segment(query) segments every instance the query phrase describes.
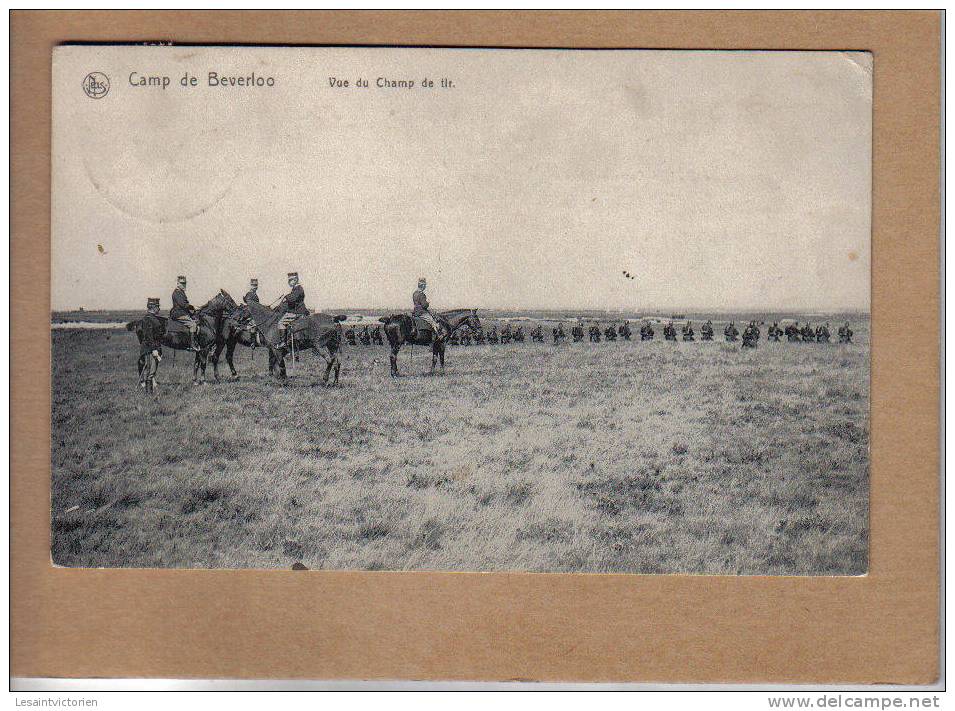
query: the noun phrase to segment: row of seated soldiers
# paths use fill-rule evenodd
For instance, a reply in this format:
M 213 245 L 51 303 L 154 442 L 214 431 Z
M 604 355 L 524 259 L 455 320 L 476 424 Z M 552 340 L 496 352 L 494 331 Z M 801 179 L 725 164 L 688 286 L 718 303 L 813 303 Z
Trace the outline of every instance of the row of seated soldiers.
M 805 342 L 828 343 L 832 339 L 828 322 L 813 328 L 808 321 L 801 328 L 797 322 L 788 325 L 783 330 L 776 321 L 769 328 L 767 334 L 768 340 L 778 342 L 784 334 L 789 342 Z M 723 332 L 726 342 L 734 342 L 742 338 L 743 347 L 755 347 L 761 335 L 760 329 L 754 320 L 747 325 L 741 334 L 733 321 L 729 322 Z M 854 332 L 847 321 L 838 331 L 839 343 L 851 343 Z M 709 320 L 700 327 L 701 340 L 712 341 L 714 337 L 713 323 Z M 672 320 L 663 327 L 664 338 L 669 341 L 677 341 L 677 332 Z M 682 341 L 696 341 L 695 334 L 691 321 L 682 326 Z M 641 340 L 651 340 L 655 337 L 651 323 L 647 322 L 640 329 Z
M 383 345 L 383 339 L 380 325 L 376 326 L 372 329 L 366 325 L 359 329 L 355 326 L 347 326 L 344 332 L 344 338 L 349 345 L 355 346 L 359 344 L 366 346 L 373 344 L 379 345 Z

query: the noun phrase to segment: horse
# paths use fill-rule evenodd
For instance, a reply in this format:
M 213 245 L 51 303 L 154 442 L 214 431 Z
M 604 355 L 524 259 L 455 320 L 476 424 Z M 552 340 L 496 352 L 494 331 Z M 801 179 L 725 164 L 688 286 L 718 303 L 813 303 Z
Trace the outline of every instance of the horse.
M 416 329 L 414 317 L 406 314 L 399 314 L 382 317 L 378 320 L 384 324 L 385 333 L 391 348 L 390 361 L 392 378 L 399 377 L 397 358 L 401 345 L 406 343 L 412 345 L 430 345 L 432 350 L 432 361 L 429 375 L 434 375 L 436 364 L 440 361 L 441 371 L 444 372 L 445 362 L 446 338 L 463 326 L 467 326 L 476 331 L 481 328 L 476 309 L 457 309 L 434 314 L 436 318 L 447 331 L 444 338 L 435 338 L 433 329 Z
M 234 353 L 237 345 L 242 345 L 251 348 L 261 347 L 266 345 L 259 332 L 253 329 L 250 322 L 244 322 L 237 317 L 240 307 L 237 306 L 231 313 L 227 314 L 223 321 L 219 340 L 211 357 L 212 362 L 216 367 L 224 349 L 226 362 L 231 372 L 231 380 L 239 379 L 234 363 Z
M 199 350 L 193 351 L 191 336 L 187 328 L 177 324 L 178 327 L 170 329 L 169 325 L 174 322 L 167 318 L 160 317 L 166 324 L 166 330 L 162 342 L 163 346 L 174 350 L 191 351 L 195 352 L 193 372 L 193 384 L 202 384 L 205 380 L 207 363 L 212 350 L 218 343 L 225 314 L 234 309 L 236 305 L 231 296 L 225 290 L 221 289 L 216 295 L 194 313 L 194 317 L 198 324 L 197 339 Z M 140 343 L 144 340 L 141 328 L 141 319 L 127 322 L 126 327 L 128 331 L 135 332 Z M 213 361 L 214 379 L 219 380 L 217 362 Z
M 316 313 L 302 316 L 288 325 L 284 336 L 279 326 L 285 311 L 275 310 L 255 302 L 250 302 L 248 306 L 262 339 L 269 351 L 269 373 L 283 382 L 287 377 L 285 357 L 291 350 L 310 349 L 327 362 L 322 384 L 328 385 L 330 375 L 334 373 L 333 385 L 338 385 L 341 366 L 339 355 L 342 339 L 342 330 L 341 323 L 347 316 Z

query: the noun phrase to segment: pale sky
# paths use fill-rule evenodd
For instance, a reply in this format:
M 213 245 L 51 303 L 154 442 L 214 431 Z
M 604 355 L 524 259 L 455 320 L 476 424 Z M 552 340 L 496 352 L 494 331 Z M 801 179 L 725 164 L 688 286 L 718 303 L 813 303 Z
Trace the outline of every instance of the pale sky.
M 408 307 L 418 276 L 427 276 L 432 306 L 488 308 L 868 310 L 870 302 L 871 121 L 872 63 L 867 53 L 299 48 L 95 47 L 59 47 L 54 55 L 52 308 L 140 308 L 153 295 L 168 309 L 177 274 L 188 275 L 192 303 L 202 303 L 223 287 L 239 299 L 254 275 L 266 303 L 286 291 L 286 271 L 299 271 L 311 309 Z M 274 77 L 274 87 L 208 87 L 207 74 Z M 111 82 L 106 97 L 90 100 L 83 91 L 84 76 L 95 70 Z M 171 78 L 168 88 L 131 86 L 130 73 Z M 368 79 L 370 88 L 332 89 L 328 78 Z M 375 88 L 377 78 L 414 79 L 414 88 Z M 199 84 L 185 89 L 178 82 L 187 70 Z M 451 78 L 453 88 L 440 88 L 441 77 Z M 436 87 L 419 88 L 426 76 Z

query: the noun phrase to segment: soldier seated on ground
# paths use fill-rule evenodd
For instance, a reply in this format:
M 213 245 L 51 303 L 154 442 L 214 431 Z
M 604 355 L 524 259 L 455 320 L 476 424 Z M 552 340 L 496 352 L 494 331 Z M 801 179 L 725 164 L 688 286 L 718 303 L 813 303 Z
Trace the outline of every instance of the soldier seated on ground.
M 574 343 L 582 342 L 584 337 L 584 331 L 582 326 L 578 323 L 573 326 L 571 334 L 573 339 Z
M 532 341 L 541 343 L 544 341 L 543 328 L 541 324 L 538 324 L 535 329 L 531 330 L 531 337 Z
M 553 335 L 553 342 L 556 346 L 562 340 L 566 339 L 566 334 L 563 327 L 563 323 L 559 323 L 557 327 L 553 329 L 552 333 Z
M 641 341 L 646 341 L 653 340 L 655 333 L 653 327 L 649 321 L 645 321 L 640 329 L 640 333 Z
M 817 342 L 822 343 L 826 343 L 830 342 L 831 335 L 828 322 L 823 325 L 818 327 L 816 331 L 816 338 Z
M 784 332 L 789 342 L 798 342 L 801 340 L 800 331 L 797 321 L 792 324 L 787 325 Z
M 371 341 L 377 345 L 383 345 L 383 339 L 380 326 L 376 326 L 371 333 Z
M 357 345 L 356 334 L 354 326 L 350 326 L 344 331 L 344 336 L 348 344 L 353 346 Z
M 754 320 L 744 329 L 742 341 L 743 347 L 756 347 L 760 336 L 760 331 Z
M 601 334 L 599 324 L 593 324 L 589 330 L 589 338 L 590 342 L 599 343 L 601 340 Z
M 727 342 L 735 342 L 739 336 L 739 332 L 734 323 L 731 321 L 724 330 L 724 336 Z
M 487 342 L 491 344 L 495 344 L 499 343 L 499 338 L 497 329 L 496 325 L 492 325 L 491 329 L 486 333 L 486 338 Z
M 359 335 L 359 338 L 362 345 L 367 346 L 371 344 L 371 338 L 368 325 L 365 325 Z
M 846 343 L 844 344 L 852 343 L 853 332 L 850 327 L 848 320 L 844 325 L 839 327 L 838 333 L 839 339 L 839 343 Z
M 713 341 L 714 331 L 711 320 L 707 320 L 701 327 L 701 340 L 706 341 Z
M 695 333 L 691 322 L 688 321 L 682 328 L 682 341 L 695 341 Z
M 665 340 L 670 341 L 677 341 L 677 334 L 675 326 L 671 320 L 664 327 L 664 336 Z
M 501 330 L 500 337 L 500 341 L 502 344 L 506 344 L 510 342 L 512 338 L 512 333 L 511 328 L 509 323 L 505 323 Z
M 778 342 L 783 334 L 783 330 L 779 327 L 778 322 L 774 321 L 772 325 L 768 330 L 768 340 Z
M 619 326 L 618 330 L 618 334 L 622 339 L 626 341 L 630 341 L 632 334 L 632 332 L 628 322 L 625 322 Z
M 606 328 L 604 332 L 605 339 L 608 341 L 616 341 L 617 335 L 616 327 L 612 324 Z
M 522 326 L 517 326 L 513 333 L 513 338 L 514 342 L 523 343 L 525 339 L 524 331 Z
M 810 322 L 807 321 L 805 325 L 801 330 L 801 340 L 804 342 L 815 342 L 815 329 L 812 328 Z

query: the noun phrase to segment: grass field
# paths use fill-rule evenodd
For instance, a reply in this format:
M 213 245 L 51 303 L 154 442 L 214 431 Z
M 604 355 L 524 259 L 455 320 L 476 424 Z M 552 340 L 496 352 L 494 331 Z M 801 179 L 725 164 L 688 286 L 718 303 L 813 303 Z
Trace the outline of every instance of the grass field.
M 869 367 L 867 323 L 854 322 L 857 345 L 767 343 L 750 352 L 724 343 L 511 344 L 449 348 L 446 376 L 422 377 L 431 357 L 422 348 L 401 351 L 401 367 L 409 377 L 391 381 L 386 347 L 345 347 L 341 388 L 319 388 L 320 363 L 307 354 L 285 387 L 264 378 L 265 352 L 237 351 L 241 381 L 193 387 L 187 353 L 163 360 L 158 397 L 145 397 L 136 386 L 136 340 L 127 331 L 53 331 L 52 534 L 54 563 L 69 566 L 195 567 L 289 567 L 299 560 L 310 568 L 781 574 L 861 574 L 867 570 L 868 524 Z

